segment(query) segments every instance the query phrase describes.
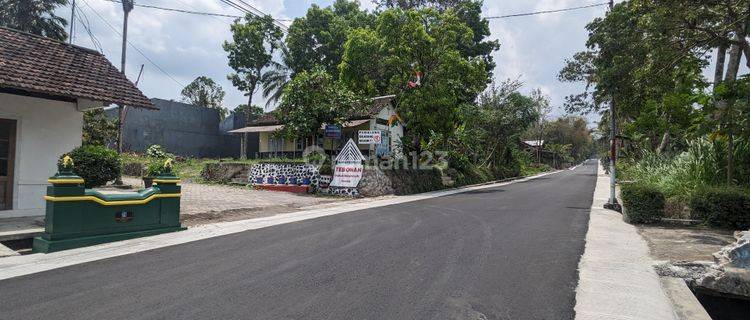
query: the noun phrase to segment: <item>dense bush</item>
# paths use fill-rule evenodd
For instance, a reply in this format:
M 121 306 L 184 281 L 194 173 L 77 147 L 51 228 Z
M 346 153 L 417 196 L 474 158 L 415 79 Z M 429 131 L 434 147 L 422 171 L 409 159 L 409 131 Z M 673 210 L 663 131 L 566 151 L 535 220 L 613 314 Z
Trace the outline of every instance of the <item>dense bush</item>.
M 693 218 L 702 220 L 707 223 L 714 226 L 728 227 L 740 229 L 745 229 L 750 228 L 750 192 L 741 189 L 712 187 L 714 188 L 701 188 L 695 191 L 690 199 L 690 206 Z
M 74 160 L 74 173 L 82 177 L 85 181 L 86 188 L 90 188 L 104 185 L 109 181 L 114 180 L 120 176 L 121 168 L 121 160 L 117 152 L 103 146 L 86 145 L 72 150 L 68 155 Z M 62 155 L 59 160 L 61 163 L 63 155 Z
M 167 152 L 166 151 L 162 146 L 154 144 L 154 145 L 149 146 L 146 151 L 146 155 L 151 158 L 159 159 L 174 158 L 174 155 L 171 154 Z
M 623 204 L 626 209 L 625 219 L 630 223 L 650 223 L 658 221 L 663 215 L 665 203 L 665 196 L 658 188 L 652 185 L 637 183 L 632 184 L 626 184 L 622 185 L 621 192 Z
M 687 201 L 693 191 L 703 185 L 726 185 L 726 143 L 721 140 L 711 140 L 707 138 L 703 138 L 688 143 L 687 150 L 675 156 L 661 155 L 648 151 L 644 153 L 639 161 L 634 163 L 626 161 L 618 162 L 618 178 L 635 181 L 656 186 L 668 197 L 674 197 L 683 198 Z M 750 186 L 750 141 L 738 140 L 735 147 L 734 159 L 735 167 L 735 184 L 746 187 Z

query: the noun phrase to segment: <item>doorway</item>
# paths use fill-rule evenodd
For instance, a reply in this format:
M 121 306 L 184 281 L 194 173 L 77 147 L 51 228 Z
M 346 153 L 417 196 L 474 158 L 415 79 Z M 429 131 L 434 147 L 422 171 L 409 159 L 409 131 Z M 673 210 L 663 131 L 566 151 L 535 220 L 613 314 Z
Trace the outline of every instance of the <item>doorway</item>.
M 12 210 L 13 188 L 15 155 L 16 137 L 16 120 L 4 119 L 0 119 L 0 210 Z

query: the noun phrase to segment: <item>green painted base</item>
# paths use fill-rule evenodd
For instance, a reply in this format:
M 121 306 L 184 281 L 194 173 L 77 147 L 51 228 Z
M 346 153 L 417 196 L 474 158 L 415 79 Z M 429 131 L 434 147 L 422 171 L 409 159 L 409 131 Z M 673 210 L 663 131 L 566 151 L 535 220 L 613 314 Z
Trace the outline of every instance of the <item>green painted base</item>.
M 135 238 L 185 230 L 188 228 L 182 227 L 166 227 L 168 228 L 163 228 L 140 231 L 120 233 L 92 236 L 68 239 L 60 240 L 47 240 L 40 237 L 35 237 L 33 243 L 33 248 L 32 252 L 37 253 L 47 253 L 99 244 L 130 239 Z

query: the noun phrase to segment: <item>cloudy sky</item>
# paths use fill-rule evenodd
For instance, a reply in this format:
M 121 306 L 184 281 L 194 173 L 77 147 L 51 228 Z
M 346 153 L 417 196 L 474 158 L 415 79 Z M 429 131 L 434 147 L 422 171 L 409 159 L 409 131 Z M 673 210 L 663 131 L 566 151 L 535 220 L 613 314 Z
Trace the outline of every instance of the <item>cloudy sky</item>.
M 232 71 L 227 65 L 226 53 L 221 48 L 222 43 L 230 37 L 229 26 L 233 19 L 171 12 L 137 6 L 130 14 L 128 37 L 130 42 L 144 54 L 129 46 L 126 73 L 134 82 L 143 63 L 144 69 L 139 86 L 146 96 L 167 99 L 178 99 L 181 88 L 198 76 L 205 75 L 217 80 L 227 93 L 225 103 L 230 109 L 246 101 L 246 97 L 232 86 L 225 76 Z M 556 77 L 566 58 L 583 49 L 587 36 L 584 26 L 594 18 L 605 15 L 606 5 L 582 10 L 523 17 L 490 20 L 492 39 L 499 39 L 502 48 L 494 54 L 497 65 L 494 74 L 497 81 L 517 78 L 525 83 L 524 92 L 538 87 L 549 96 L 554 107 L 553 116 L 563 115 L 562 105 L 565 96 L 582 90 L 582 85 L 559 82 Z M 120 31 L 122 27 L 122 13 L 121 4 L 106 0 L 76 0 L 83 14 L 79 16 L 90 25 L 90 30 L 100 44 L 103 52 L 115 66 L 120 66 Z M 484 0 L 484 16 L 494 16 L 575 7 L 605 2 L 600 0 Z M 278 19 L 290 19 L 303 16 L 312 3 L 327 7 L 333 1 L 289 0 L 243 0 Z M 137 4 L 158 6 L 196 11 L 241 15 L 239 11 L 223 4 L 218 0 L 136 0 Z M 95 48 L 90 36 L 77 20 L 74 44 Z M 70 7 L 58 9 L 58 15 L 70 18 Z M 369 0 L 360 0 L 363 7 L 370 9 L 375 7 Z M 257 93 L 253 103 L 262 105 L 265 100 Z M 598 116 L 590 116 L 592 121 Z

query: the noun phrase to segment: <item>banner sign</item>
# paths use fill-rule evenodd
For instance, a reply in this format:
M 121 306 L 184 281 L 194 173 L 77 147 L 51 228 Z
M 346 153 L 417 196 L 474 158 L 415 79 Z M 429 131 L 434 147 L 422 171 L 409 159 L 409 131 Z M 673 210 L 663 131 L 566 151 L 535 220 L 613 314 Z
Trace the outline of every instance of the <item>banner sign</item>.
M 330 124 L 325 126 L 325 130 L 324 134 L 325 138 L 338 139 L 342 138 L 341 137 L 341 127 L 337 125 Z
M 336 164 L 334 168 L 334 176 L 329 186 L 336 187 L 341 187 L 356 188 L 363 175 L 363 167 L 362 163 L 365 159 L 364 157 L 352 139 L 350 138 L 339 154 L 336 159 Z
M 363 175 L 363 164 L 336 164 L 334 171 L 334 176 L 329 186 L 340 187 L 356 188 Z
M 380 144 L 382 140 L 382 131 L 380 130 L 362 130 L 358 131 L 358 143 L 361 144 Z

